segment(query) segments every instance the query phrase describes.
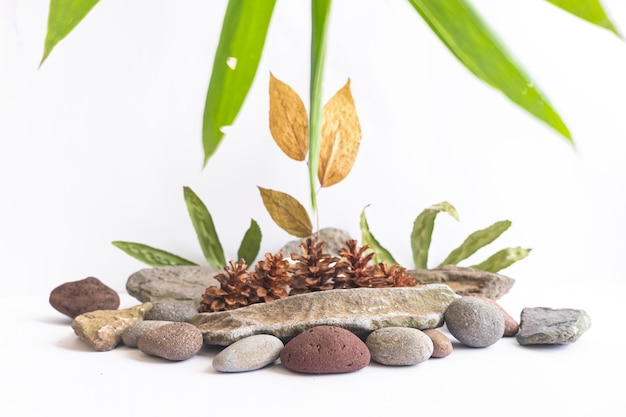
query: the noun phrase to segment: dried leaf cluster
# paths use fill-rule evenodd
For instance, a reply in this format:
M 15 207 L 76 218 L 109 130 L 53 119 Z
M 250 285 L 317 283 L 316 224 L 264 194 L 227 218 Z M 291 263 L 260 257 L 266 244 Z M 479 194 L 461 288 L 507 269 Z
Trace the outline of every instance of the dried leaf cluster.
M 245 261 L 235 262 L 231 260 L 222 273 L 215 276 L 221 287 L 208 287 L 203 295 L 199 311 L 204 312 L 213 312 L 231 310 L 252 304 L 271 301 L 293 295 L 335 289 L 397 287 L 418 286 L 417 282 L 406 273 L 406 269 L 397 264 L 388 266 L 386 262 L 371 263 L 375 255 L 367 245 L 359 247 L 356 240 L 350 240 L 346 242 L 347 247 L 339 250 L 340 258 L 324 252 L 325 242 L 309 237 L 300 245 L 301 253 L 290 254 L 291 262 L 280 252 L 274 255 L 267 253 L 264 259 L 257 263 L 253 271 L 249 272 Z

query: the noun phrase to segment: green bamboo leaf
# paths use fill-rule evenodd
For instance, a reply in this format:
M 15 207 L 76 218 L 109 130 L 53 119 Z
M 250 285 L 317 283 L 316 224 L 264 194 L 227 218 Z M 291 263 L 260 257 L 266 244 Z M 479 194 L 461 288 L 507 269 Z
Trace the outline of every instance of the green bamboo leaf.
M 317 211 L 316 190 L 316 180 L 319 166 L 322 113 L 322 84 L 326 46 L 326 38 L 329 14 L 331 7 L 331 0 L 316 0 L 311 2 L 311 52 L 310 97 L 309 122 L 309 158 L 308 162 L 311 202 L 313 210 Z
M 418 216 L 414 222 L 411 237 L 411 245 L 414 263 L 416 269 L 426 269 L 428 261 L 428 254 L 431 242 L 435 219 L 438 213 L 442 212 L 446 212 L 458 221 L 459 219 L 456 209 L 449 202 L 444 202 L 430 206 L 423 210 Z
M 469 257 L 483 247 L 491 243 L 510 227 L 511 223 L 509 220 L 504 220 L 495 223 L 484 229 L 476 231 L 469 235 L 462 244 L 451 252 L 448 256 L 439 266 L 440 268 L 444 265 L 456 265 L 461 261 Z
M 569 130 L 560 117 L 540 92 L 535 84 L 507 52 L 468 2 L 464 0 L 433 1 L 429 0 L 408 0 L 436 34 L 457 58 L 477 77 L 503 93 L 513 102 L 554 129 L 570 142 L 573 143 Z
M 523 259 L 530 253 L 531 249 L 529 249 L 518 247 L 513 248 L 506 248 L 496 253 L 481 263 L 473 266 L 472 268 L 494 273 L 506 268 L 514 263 Z
M 603 8 L 599 0 L 546 0 L 550 3 L 578 17 L 591 23 L 611 31 L 621 38 L 621 36 Z
M 40 67 L 58 43 L 66 37 L 83 19 L 98 2 L 100 0 L 50 0 L 48 19 L 47 33 L 45 39 L 43 56 L 40 63 Z
M 293 197 L 285 193 L 279 191 L 258 187 L 262 197 L 263 202 L 271 217 L 277 225 L 291 235 L 302 238 L 310 236 L 313 232 L 310 218 L 304 207 Z
M 372 261 L 372 262 L 377 263 L 385 261 L 389 264 L 395 264 L 397 263 L 389 251 L 383 247 L 373 235 L 370 230 L 365 214 L 365 207 L 362 211 L 360 218 L 360 227 L 362 236 L 361 240 L 363 245 L 368 245 L 372 251 L 376 254 Z
M 150 266 L 154 267 L 176 265 L 196 265 L 195 263 L 178 256 L 162 250 L 138 243 L 123 241 L 113 241 L 112 244 L 129 255 Z
M 205 205 L 195 193 L 188 187 L 184 187 L 184 197 L 187 208 L 200 245 L 204 255 L 210 266 L 217 269 L 222 269 L 226 264 L 225 256 L 214 225 L 212 217 Z
M 276 0 L 229 0 L 222 26 L 222 30 L 216 51 L 204 109 L 202 138 L 204 151 L 204 166 L 214 153 L 224 137 L 223 128 L 231 125 L 237 116 L 255 77 L 264 46 L 265 40 Z
M 261 230 L 258 224 L 255 220 L 251 219 L 251 223 L 243 238 L 238 251 L 238 259 L 244 259 L 247 265 L 251 265 L 258 255 L 262 236 Z

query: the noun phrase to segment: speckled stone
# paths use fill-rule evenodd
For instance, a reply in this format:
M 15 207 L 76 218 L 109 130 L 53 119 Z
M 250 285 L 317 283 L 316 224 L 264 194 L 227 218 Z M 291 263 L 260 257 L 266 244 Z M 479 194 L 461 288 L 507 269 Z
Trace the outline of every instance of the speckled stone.
M 49 299 L 51 306 L 72 319 L 84 313 L 99 310 L 114 310 L 118 308 L 120 304 L 120 298 L 116 291 L 105 285 L 98 279 L 94 277 L 88 277 L 81 280 L 65 283 L 52 290 Z
M 169 321 L 149 320 L 145 320 L 136 322 L 125 330 L 122 334 L 122 341 L 126 347 L 137 347 L 137 343 L 139 338 L 144 334 L 163 325 L 173 323 Z
M 255 335 L 242 339 L 230 345 L 217 354 L 213 360 L 212 364 L 215 369 L 221 372 L 244 372 L 256 370 L 264 367 L 276 361 L 279 357 L 280 353 L 284 347 L 283 342 L 277 337 L 270 335 Z
M 402 327 L 388 327 L 379 329 L 371 333 L 367 338 L 365 343 L 370 352 L 372 360 L 380 364 L 393 366 L 414 365 L 421 363 L 430 358 L 433 352 L 433 341 L 425 334 L 420 330 L 412 328 Z
M 198 314 L 198 309 L 192 302 L 180 301 L 167 301 L 163 302 L 153 302 L 153 307 L 146 315 L 144 319 L 147 320 L 152 320 L 176 322 L 189 322 L 194 316 Z
M 493 304 L 485 300 L 470 296 L 467 296 L 456 299 L 451 302 L 446 311 L 444 316 L 447 327 L 450 332 L 458 341 L 467 346 L 480 348 L 490 346 L 502 338 L 505 326 L 503 316 L 500 310 Z
M 371 358 L 369 350 L 363 341 L 349 330 L 333 326 L 318 326 L 303 332 L 287 342 L 280 355 L 281 364 L 287 369 L 295 372 L 314 374 L 347 373 L 360 370 L 368 365 Z
M 502 337 L 514 337 L 518 333 L 519 329 L 519 325 L 517 321 L 496 301 L 483 296 L 477 295 L 472 295 L 474 296 L 488 301 L 492 303 L 499 309 L 503 316 L 505 325 L 505 329 Z
M 584 310 L 567 308 L 556 309 L 544 307 L 527 307 L 522 310 L 521 315 L 520 330 L 516 337 L 518 342 L 522 345 L 560 345 L 574 343 L 591 327 L 591 320 L 588 314 Z
M 442 332 L 436 329 L 428 329 L 423 332 L 430 338 L 433 343 L 433 352 L 431 357 L 436 358 L 442 358 L 447 356 L 451 354 L 453 350 L 453 346 L 449 338 Z
M 202 347 L 203 341 L 201 332 L 194 326 L 188 323 L 182 322 L 174 322 L 157 328 L 150 331 L 139 337 L 137 344 L 138 349 L 149 355 L 159 357 L 173 361 L 180 361 L 188 359 L 197 354 Z

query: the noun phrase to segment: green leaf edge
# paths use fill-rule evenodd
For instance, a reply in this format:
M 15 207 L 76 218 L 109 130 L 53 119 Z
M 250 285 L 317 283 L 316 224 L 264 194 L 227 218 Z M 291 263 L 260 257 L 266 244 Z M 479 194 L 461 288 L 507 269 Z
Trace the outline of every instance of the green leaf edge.
M 428 255 L 432 238 L 432 231 L 433 233 L 435 219 L 438 213 L 443 212 L 447 213 L 459 222 L 457 210 L 448 202 L 444 201 L 433 205 L 423 210 L 416 218 L 413 224 L 413 228 L 410 236 L 413 261 L 416 269 L 427 269 Z
M 196 266 L 197 264 L 193 262 L 172 253 L 140 243 L 124 241 L 113 241 L 112 244 L 134 258 L 152 267 L 167 266 L 178 266 L 187 265 Z
M 495 273 L 510 266 L 515 263 L 527 257 L 531 250 L 530 248 L 515 247 L 513 248 L 507 248 L 497 252 L 487 259 L 479 264 L 471 266 L 471 268 L 485 271 Z
M 485 246 L 491 243 L 510 227 L 512 223 L 508 220 L 501 220 L 485 228 L 474 232 L 468 236 L 460 246 L 451 251 L 444 261 L 439 264 L 439 268 L 445 265 L 456 265 L 469 257 Z
M 243 259 L 247 265 L 251 265 L 259 254 L 262 235 L 260 227 L 254 219 L 251 219 L 251 223 L 244 236 L 238 250 L 238 258 L 239 260 Z
M 361 238 L 362 244 L 369 246 L 370 250 L 376 254 L 372 260 L 373 263 L 379 263 L 383 261 L 387 262 L 389 264 L 395 264 L 397 263 L 394 258 L 388 250 L 384 248 L 374 236 L 371 232 L 365 214 L 365 210 L 369 205 L 362 210 L 360 217 L 360 222 Z
M 198 196 L 193 191 L 190 187 L 183 187 L 185 201 L 191 221 L 196 233 L 200 246 L 207 261 L 211 267 L 218 269 L 223 269 L 226 263 L 223 249 L 218 237 L 212 217 L 206 206 Z

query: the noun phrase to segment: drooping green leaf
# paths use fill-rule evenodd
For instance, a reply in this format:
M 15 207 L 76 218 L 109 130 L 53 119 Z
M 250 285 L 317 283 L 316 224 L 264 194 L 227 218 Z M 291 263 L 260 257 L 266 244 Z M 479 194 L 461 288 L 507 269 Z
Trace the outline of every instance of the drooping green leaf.
M 361 240 L 363 245 L 368 245 L 372 251 L 376 254 L 372 261 L 372 262 L 377 263 L 385 261 L 389 264 L 395 264 L 397 263 L 389 251 L 383 247 L 373 235 L 370 230 L 365 214 L 365 207 L 360 216 L 360 220 Z
M 58 43 L 66 37 L 83 19 L 98 2 L 100 0 L 50 0 L 47 31 L 44 46 L 44 50 L 40 65 L 41 66 Z
M 411 245 L 414 264 L 416 269 L 427 269 L 428 255 L 432 238 L 432 231 L 433 233 L 435 219 L 438 213 L 442 212 L 446 212 L 458 221 L 458 214 L 455 208 L 449 202 L 443 202 L 431 206 L 425 209 L 419 214 L 414 222 L 411 237 Z
M 503 93 L 512 101 L 531 114 L 551 127 L 573 144 L 572 138 L 568 128 L 534 83 L 507 52 L 468 2 L 464 0 L 433 1 L 429 0 L 409 0 L 409 1 L 435 33 L 458 59 L 477 77 Z
M 196 265 L 195 263 L 178 256 L 162 250 L 139 243 L 123 241 L 113 241 L 112 244 L 129 255 L 150 266 L 154 267 L 176 265 Z
M 318 172 L 320 147 L 322 115 L 322 84 L 324 65 L 326 50 L 326 38 L 328 22 L 331 6 L 331 0 L 316 0 L 311 2 L 311 62 L 310 85 L 309 133 L 309 158 L 308 162 L 311 202 L 313 210 L 317 210 L 316 187 L 316 180 Z
M 237 116 L 255 77 L 264 46 L 265 40 L 275 5 L 275 0 L 229 0 L 223 23 L 220 37 L 215 56 L 204 109 L 202 138 L 204 151 L 204 165 L 213 154 L 224 137 L 223 128 L 231 125 Z
M 261 230 L 257 222 L 253 219 L 251 219 L 251 223 L 243 238 L 238 251 L 238 259 L 244 259 L 247 265 L 251 265 L 253 261 L 257 258 L 260 248 L 262 236 Z
M 496 253 L 481 263 L 473 266 L 472 268 L 494 273 L 506 268 L 514 263 L 523 259 L 530 253 L 531 249 L 529 249 L 518 247 L 513 248 L 506 248 Z
M 184 187 L 184 197 L 187 208 L 200 245 L 204 255 L 210 266 L 217 269 L 222 269 L 226 264 L 225 256 L 214 225 L 212 217 L 204 203 L 201 200 L 189 187 Z
M 447 265 L 456 265 L 461 261 L 467 258 L 483 247 L 491 243 L 510 227 L 511 223 L 509 220 L 504 220 L 495 223 L 488 227 L 477 231 L 469 235 L 462 244 L 451 252 L 448 256 L 439 266 L 440 267 Z
M 285 193 L 278 191 L 259 187 L 263 202 L 271 217 L 277 225 L 290 234 L 294 236 L 303 238 L 308 237 L 313 233 L 311 221 L 306 209 L 293 197 Z
M 578 17 L 591 23 L 609 30 L 621 38 L 621 36 L 603 8 L 599 0 L 547 0 L 547 1 L 564 10 Z

